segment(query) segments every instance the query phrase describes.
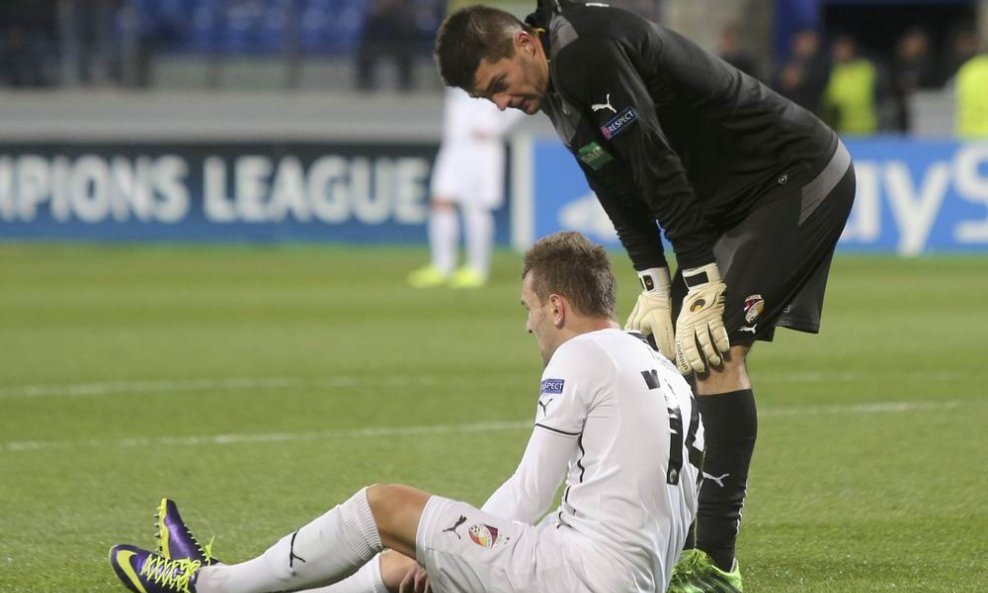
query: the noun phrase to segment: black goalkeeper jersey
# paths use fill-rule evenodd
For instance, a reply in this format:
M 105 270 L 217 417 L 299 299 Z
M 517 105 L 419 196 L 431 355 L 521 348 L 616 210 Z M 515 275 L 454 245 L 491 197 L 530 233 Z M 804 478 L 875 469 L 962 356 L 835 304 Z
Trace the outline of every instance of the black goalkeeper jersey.
M 673 246 L 681 269 L 714 262 L 713 245 L 717 238 L 740 221 L 759 203 L 795 194 L 824 167 L 836 148 L 837 136 L 814 115 L 676 33 L 632 13 L 600 4 L 582 4 L 565 0 L 541 0 L 537 12 L 527 18 L 537 28 L 550 63 L 550 89 L 541 106 L 565 144 L 572 151 L 613 224 L 636 269 L 666 266 L 656 222 Z

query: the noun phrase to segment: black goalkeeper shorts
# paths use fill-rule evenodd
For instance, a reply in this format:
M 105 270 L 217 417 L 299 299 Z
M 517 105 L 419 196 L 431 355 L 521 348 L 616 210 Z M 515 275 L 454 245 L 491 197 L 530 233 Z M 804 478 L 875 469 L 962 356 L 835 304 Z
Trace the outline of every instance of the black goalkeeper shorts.
M 727 286 L 724 321 L 732 345 L 750 344 L 755 340 L 771 341 L 777 326 L 813 333 L 818 333 L 827 279 L 835 247 L 849 217 L 855 193 L 855 174 L 848 152 L 842 143 L 838 143 L 837 150 L 829 163 L 816 178 L 793 193 L 761 205 L 751 212 L 742 222 L 720 237 L 714 248 L 716 261 Z M 677 271 L 672 287 L 675 319 L 686 291 L 681 273 Z

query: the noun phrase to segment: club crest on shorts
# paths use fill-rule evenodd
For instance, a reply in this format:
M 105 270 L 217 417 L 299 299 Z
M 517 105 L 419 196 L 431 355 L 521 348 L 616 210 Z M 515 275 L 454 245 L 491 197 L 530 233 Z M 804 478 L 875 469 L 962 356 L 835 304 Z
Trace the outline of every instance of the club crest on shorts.
M 745 320 L 747 324 L 753 324 L 765 309 L 765 302 L 761 294 L 752 294 L 745 299 L 743 307 L 745 314 Z
M 469 536 L 473 542 L 482 547 L 490 549 L 494 547 L 498 542 L 498 528 L 484 524 L 473 524 L 468 531 Z

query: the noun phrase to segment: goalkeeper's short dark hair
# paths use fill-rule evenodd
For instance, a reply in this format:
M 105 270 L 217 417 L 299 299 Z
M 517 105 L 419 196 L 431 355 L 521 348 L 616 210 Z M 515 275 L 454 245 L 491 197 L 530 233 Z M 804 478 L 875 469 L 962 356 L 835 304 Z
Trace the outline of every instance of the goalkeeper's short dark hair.
M 519 30 L 534 32 L 532 28 L 508 12 L 487 6 L 477 5 L 457 10 L 444 20 L 437 33 L 434 54 L 441 77 L 447 86 L 457 87 L 470 91 L 474 83 L 476 72 L 482 60 L 493 62 L 514 56 L 513 34 Z

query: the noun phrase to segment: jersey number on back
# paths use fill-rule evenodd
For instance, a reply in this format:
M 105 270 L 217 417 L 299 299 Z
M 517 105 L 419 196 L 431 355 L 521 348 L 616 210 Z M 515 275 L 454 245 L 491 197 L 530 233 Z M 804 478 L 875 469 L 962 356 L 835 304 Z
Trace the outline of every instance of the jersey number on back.
M 670 435 L 669 463 L 667 469 L 667 484 L 672 485 L 678 484 L 683 465 L 684 434 L 682 412 L 671 385 L 660 379 L 656 370 L 641 371 L 642 376 L 650 390 L 661 389 L 665 398 L 669 415 Z M 685 436 L 685 443 L 690 451 L 690 462 L 699 469 L 699 456 L 694 454 L 694 443 L 699 421 L 697 408 L 693 404 L 689 427 Z M 661 383 L 665 383 L 664 389 Z

